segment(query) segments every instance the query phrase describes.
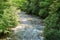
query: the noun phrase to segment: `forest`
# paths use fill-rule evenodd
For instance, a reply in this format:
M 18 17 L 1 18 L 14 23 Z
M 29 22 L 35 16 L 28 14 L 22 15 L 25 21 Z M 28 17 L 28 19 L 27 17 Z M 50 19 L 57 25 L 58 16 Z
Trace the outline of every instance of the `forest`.
M 45 27 L 43 29 L 43 33 L 42 34 L 44 38 L 42 39 L 45 40 L 60 40 L 60 0 L 0 0 L 0 39 L 4 40 L 3 39 L 3 38 L 7 38 L 6 37 L 11 35 L 11 28 L 14 28 L 21 23 L 18 22 L 20 22 L 18 18 L 19 18 L 19 16 L 17 10 L 19 10 L 25 12 L 26 12 L 27 15 L 35 16 L 34 15 L 37 17 L 40 17 L 38 18 L 43 20 L 43 24 Z M 21 38 L 20 40 L 22 40 Z M 27 40 L 29 40 L 28 38 Z M 22 16 L 23 16 L 23 15 L 22 14 Z M 23 18 L 23 20 L 24 20 L 24 19 Z M 13 40 L 14 40 L 14 39 L 13 38 Z M 33 40 L 33 39 L 32 38 L 32 40 Z

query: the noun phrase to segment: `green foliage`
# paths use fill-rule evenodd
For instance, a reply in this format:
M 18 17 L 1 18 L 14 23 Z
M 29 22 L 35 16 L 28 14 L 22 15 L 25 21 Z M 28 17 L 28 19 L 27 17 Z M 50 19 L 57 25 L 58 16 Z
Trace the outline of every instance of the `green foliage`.
M 28 3 L 27 0 L 13 0 L 13 5 L 18 7 L 18 9 L 22 9 L 20 10 L 25 11 L 27 8 Z
M 13 5 L 18 7 L 18 9 L 22 9 L 20 10 L 24 11 L 29 14 L 37 15 L 43 18 L 46 18 L 49 14 L 49 7 L 52 2 L 47 0 L 37 0 L 39 1 L 35 0 L 13 0 L 12 3 L 13 1 Z M 45 10 L 45 11 L 44 12 L 44 10 Z M 42 11 L 42 12 L 41 13 L 41 11 Z
M 40 9 L 39 14 L 40 17 L 43 18 L 47 17 L 49 14 L 47 9 Z
M 12 6 L 4 10 L 3 19 L 5 20 L 3 20 L 5 23 L 7 27 L 13 27 L 17 25 L 17 18 L 16 9 Z M 13 8 L 13 9 L 12 10 L 12 8 Z
M 18 23 L 17 18 L 16 9 L 12 6 L 11 5 L 9 1 L 7 0 L 0 0 L 0 36 L 2 31 L 2 33 L 6 33 L 7 30 L 8 32 L 8 28 L 15 27 Z M 12 8 L 13 8 L 13 9 L 12 10 Z
M 46 18 L 49 14 L 49 7 L 52 2 L 49 0 L 50 1 L 46 0 L 37 0 L 39 1 L 35 0 L 29 0 L 28 2 L 29 4 L 26 12 L 29 14 L 34 14 L 40 16 L 42 18 Z
M 46 39 L 43 40 L 60 40 L 60 29 L 59 31 L 55 29 L 56 30 L 52 29 L 51 30 L 47 30 L 49 31 L 45 34 Z
M 50 9 L 49 15 L 45 20 L 46 26 L 44 30 L 44 35 L 45 39 L 43 40 L 60 40 L 60 20 L 59 22 L 60 18 L 60 1 L 58 0 L 54 0 L 52 4 L 51 4 L 49 9 Z
M 45 7 L 49 6 L 50 3 L 45 1 L 40 2 L 40 6 L 39 4 L 40 7 Z
M 39 13 L 38 13 L 40 17 L 44 18 L 48 17 L 49 13 L 49 7 L 52 2 L 49 0 L 43 0 L 39 2 L 39 5 L 40 9 Z
M 33 14 L 38 15 L 39 9 L 39 0 L 38 1 L 36 0 L 30 0 L 30 2 L 28 1 L 29 2 L 29 6 L 28 10 L 29 14 Z

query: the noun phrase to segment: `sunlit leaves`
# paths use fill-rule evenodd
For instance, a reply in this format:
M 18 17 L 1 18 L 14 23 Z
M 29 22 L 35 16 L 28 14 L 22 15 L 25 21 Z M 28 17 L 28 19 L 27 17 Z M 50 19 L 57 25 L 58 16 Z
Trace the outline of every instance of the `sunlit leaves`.
M 18 23 L 17 19 L 16 8 L 12 5 L 10 4 L 12 3 L 11 0 L 10 1 L 6 0 L 0 0 L 0 32 L 2 30 L 4 33 L 6 29 L 6 31 L 8 31 L 7 28 L 15 27 Z

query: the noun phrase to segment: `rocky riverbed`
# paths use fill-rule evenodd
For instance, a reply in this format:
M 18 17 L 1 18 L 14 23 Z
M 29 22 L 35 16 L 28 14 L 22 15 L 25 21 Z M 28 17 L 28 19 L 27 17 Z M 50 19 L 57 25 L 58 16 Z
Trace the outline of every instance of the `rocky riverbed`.
M 22 13 L 19 13 L 20 17 L 19 19 L 20 21 L 20 25 L 15 28 L 14 27 L 14 31 L 12 35 L 11 40 L 43 40 L 42 33 L 43 35 L 43 29 L 44 27 L 42 21 L 39 17 L 29 15 L 24 12 L 20 12 Z

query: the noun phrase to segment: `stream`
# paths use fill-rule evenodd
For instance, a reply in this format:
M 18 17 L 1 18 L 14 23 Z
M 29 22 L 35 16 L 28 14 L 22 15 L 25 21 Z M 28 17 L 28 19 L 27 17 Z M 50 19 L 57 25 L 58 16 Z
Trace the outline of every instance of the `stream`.
M 20 19 L 19 17 L 20 23 L 20 25 L 15 28 L 14 29 L 14 30 L 11 40 L 43 40 L 44 37 L 42 37 L 43 29 L 44 27 L 42 21 L 39 17 L 29 15 L 24 12 L 20 12 L 22 13 L 19 13 Z

